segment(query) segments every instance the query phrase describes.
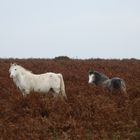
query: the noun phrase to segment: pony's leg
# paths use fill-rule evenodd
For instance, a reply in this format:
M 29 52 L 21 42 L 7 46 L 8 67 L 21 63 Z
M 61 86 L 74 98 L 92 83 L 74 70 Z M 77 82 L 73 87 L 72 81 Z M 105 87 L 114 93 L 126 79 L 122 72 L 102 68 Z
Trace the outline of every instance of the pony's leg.
M 122 87 L 121 90 L 121 92 L 125 95 L 123 96 L 128 97 L 127 90 L 126 92 L 126 87 Z
M 60 94 L 60 89 L 54 88 L 53 91 L 54 91 L 53 94 L 54 97 L 58 97 Z
M 124 96 L 128 98 L 128 94 L 126 89 L 126 85 L 123 79 L 121 82 L 121 91 L 124 95 Z
M 111 93 L 112 96 L 112 94 L 114 89 L 112 89 L 114 88 L 109 86 L 105 88 Z
M 129 97 L 128 96 L 125 83 L 122 83 L 121 91 L 124 95 L 125 97 Z
M 31 92 L 28 90 L 23 90 L 22 93 L 24 97 L 27 97 L 25 96 Z
M 53 95 L 53 97 L 56 97 L 54 98 L 58 97 L 58 94 L 54 92 Z
M 20 89 L 22 93 L 23 96 L 27 95 L 26 94 L 24 89 Z
M 25 92 L 23 90 L 22 95 L 25 96 Z

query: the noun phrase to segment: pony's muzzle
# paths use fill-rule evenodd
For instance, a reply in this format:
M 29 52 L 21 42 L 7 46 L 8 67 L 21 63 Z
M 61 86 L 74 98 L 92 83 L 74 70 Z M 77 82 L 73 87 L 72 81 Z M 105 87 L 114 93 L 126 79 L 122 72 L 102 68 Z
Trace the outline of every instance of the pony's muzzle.
M 14 75 L 10 74 L 10 78 L 13 78 L 13 76 Z
M 88 84 L 92 84 L 93 82 L 92 81 L 88 81 Z

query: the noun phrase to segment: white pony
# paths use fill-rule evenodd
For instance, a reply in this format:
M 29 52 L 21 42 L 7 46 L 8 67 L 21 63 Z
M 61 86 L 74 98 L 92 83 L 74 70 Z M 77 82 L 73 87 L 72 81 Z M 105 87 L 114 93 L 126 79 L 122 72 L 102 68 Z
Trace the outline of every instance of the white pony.
M 53 96 L 55 97 L 61 94 L 64 98 L 67 98 L 65 91 L 65 87 L 62 74 L 58 73 L 58 74 L 50 72 L 42 74 L 33 74 L 31 71 L 27 70 L 21 66 L 14 63 L 15 64 L 11 64 L 9 71 L 11 79 L 12 77 L 13 79 L 13 80 L 16 85 L 21 91 L 23 95 L 29 94 L 31 91 L 38 92 L 46 93 L 50 90 L 52 89 L 54 91 Z

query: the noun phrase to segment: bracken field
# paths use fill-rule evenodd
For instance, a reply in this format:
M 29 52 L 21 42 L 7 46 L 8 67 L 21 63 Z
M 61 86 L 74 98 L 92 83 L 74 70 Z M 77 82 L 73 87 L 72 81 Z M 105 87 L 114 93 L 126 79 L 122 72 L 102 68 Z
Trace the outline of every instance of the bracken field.
M 54 59 L 0 59 L 0 140 L 140 140 L 140 60 L 132 59 L 115 60 L 93 59 L 82 60 L 78 59 L 70 59 L 63 57 L 58 57 Z M 14 62 L 19 64 L 37 74 L 48 72 L 62 73 L 64 80 L 68 99 L 64 100 L 60 98 L 54 98 L 51 90 L 48 94 L 38 93 L 31 93 L 25 97 L 23 97 L 20 91 L 16 87 L 9 75 L 9 71 L 10 63 Z M 122 93 L 115 91 L 111 93 L 105 89 L 88 84 L 88 72 L 90 68 L 94 69 L 103 73 L 110 77 L 114 77 L 117 76 L 122 78 L 126 81 L 127 91 L 127 97 Z

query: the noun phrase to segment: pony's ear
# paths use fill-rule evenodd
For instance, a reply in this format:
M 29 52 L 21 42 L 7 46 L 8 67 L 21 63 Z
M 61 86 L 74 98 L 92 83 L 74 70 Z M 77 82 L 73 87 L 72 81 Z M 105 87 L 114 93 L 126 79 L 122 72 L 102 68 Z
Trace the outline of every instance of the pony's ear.
M 89 74 L 94 72 L 93 68 L 90 68 L 88 72 Z
M 10 66 L 13 66 L 13 63 L 10 63 Z
M 12 64 L 16 66 L 17 64 L 16 63 Z
M 15 66 L 18 64 L 14 63 L 9 64 L 12 66 L 14 65 Z

